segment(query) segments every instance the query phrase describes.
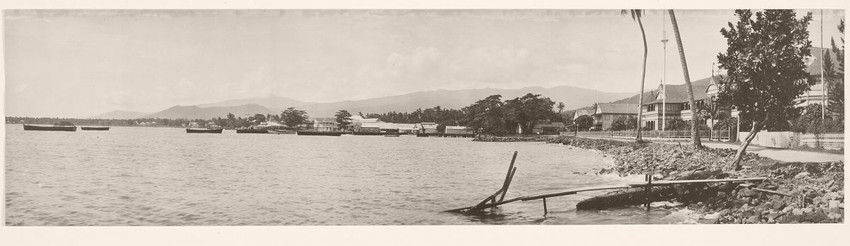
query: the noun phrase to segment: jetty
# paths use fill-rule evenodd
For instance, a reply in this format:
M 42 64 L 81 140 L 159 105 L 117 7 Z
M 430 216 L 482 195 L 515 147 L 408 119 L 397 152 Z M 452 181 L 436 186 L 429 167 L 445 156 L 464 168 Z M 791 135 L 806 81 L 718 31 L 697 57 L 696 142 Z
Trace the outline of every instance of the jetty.
M 629 205 L 645 205 L 648 211 L 651 202 L 675 198 L 677 194 L 672 185 L 685 185 L 695 190 L 692 194 L 704 189 L 709 188 L 704 184 L 721 183 L 742 183 L 761 182 L 768 179 L 764 177 L 742 178 L 728 179 L 708 179 L 686 180 L 661 180 L 653 181 L 651 175 L 645 175 L 645 182 L 629 183 L 621 185 L 586 187 L 566 190 L 558 192 L 518 197 L 505 200 L 504 198 L 517 169 L 514 165 L 517 154 L 516 150 L 512 158 L 503 186 L 494 193 L 472 206 L 450 209 L 442 212 L 469 214 L 481 213 L 485 209 L 495 207 L 512 202 L 542 200 L 544 215 L 548 213 L 547 198 L 572 195 L 582 192 L 605 190 L 627 190 L 620 194 L 598 196 L 588 199 L 577 204 L 577 209 L 602 209 L 610 207 Z

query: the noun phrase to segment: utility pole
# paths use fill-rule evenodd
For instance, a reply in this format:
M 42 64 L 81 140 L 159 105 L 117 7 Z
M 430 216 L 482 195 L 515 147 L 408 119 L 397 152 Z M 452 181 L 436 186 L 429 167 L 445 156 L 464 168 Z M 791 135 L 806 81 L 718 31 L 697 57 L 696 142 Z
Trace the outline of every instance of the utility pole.
M 823 42 L 823 8 L 820 11 L 821 18 L 820 19 L 820 44 L 821 48 L 820 49 L 821 53 L 820 66 L 820 74 L 822 85 L 822 104 L 821 102 L 822 110 L 822 120 L 825 120 L 825 115 L 828 91 L 827 82 L 824 75 L 824 66 L 825 50 Z
M 667 44 L 668 40 L 666 36 L 666 25 L 663 23 L 666 23 L 666 12 L 663 12 L 662 27 L 663 32 L 662 33 L 663 36 L 661 41 L 663 44 L 663 72 L 661 84 L 661 88 L 660 92 L 662 93 L 662 113 L 661 126 L 662 136 L 665 129 L 666 123 L 666 65 L 666 60 L 667 54 L 666 56 Z

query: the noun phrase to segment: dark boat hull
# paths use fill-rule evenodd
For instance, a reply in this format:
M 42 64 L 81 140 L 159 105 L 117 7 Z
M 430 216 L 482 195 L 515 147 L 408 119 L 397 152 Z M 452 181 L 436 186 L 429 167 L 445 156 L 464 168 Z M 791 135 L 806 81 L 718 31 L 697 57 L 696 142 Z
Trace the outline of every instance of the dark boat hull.
M 244 133 L 261 134 L 266 134 L 270 132 L 266 129 L 238 129 L 237 128 L 236 133 Z
M 377 136 L 384 135 L 384 133 L 376 132 L 353 132 L 352 135 L 369 136 Z
M 223 129 L 186 129 L 186 132 L 189 133 L 222 133 Z
M 29 125 L 25 124 L 24 126 L 24 130 L 41 131 L 69 131 L 74 132 L 78 129 L 77 128 L 76 126 L 49 126 L 33 125 Z
M 80 126 L 81 130 L 92 131 L 107 131 L 111 128 L 109 127 L 87 127 L 83 126 L 85 127 L 81 127 Z
M 312 136 L 341 136 L 342 134 L 342 132 L 325 132 L 305 131 L 297 131 L 297 135 Z

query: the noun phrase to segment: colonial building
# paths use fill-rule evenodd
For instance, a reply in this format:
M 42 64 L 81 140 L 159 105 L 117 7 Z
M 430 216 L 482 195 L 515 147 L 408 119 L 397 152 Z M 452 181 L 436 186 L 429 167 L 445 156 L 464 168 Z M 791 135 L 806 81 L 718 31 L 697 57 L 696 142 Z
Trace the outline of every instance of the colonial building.
M 655 130 L 662 130 L 662 119 L 668 121 L 675 119 L 681 119 L 689 123 L 693 118 L 691 111 L 691 106 L 688 98 L 686 85 L 682 84 L 680 85 L 668 85 L 665 87 L 660 86 L 657 90 L 652 91 L 653 97 L 653 101 L 645 102 L 641 108 L 643 112 L 642 126 Z M 716 79 L 720 78 L 710 77 L 704 79 L 693 81 L 692 84 L 695 102 L 698 108 L 709 101 L 713 102 L 716 101 L 719 91 Z M 825 88 L 824 84 L 819 81 L 815 85 L 811 86 L 809 91 L 805 92 L 797 98 L 798 103 L 796 107 L 804 107 L 810 104 L 815 104 L 828 105 L 827 96 L 829 92 Z M 812 56 L 806 58 L 807 69 L 808 73 L 819 79 L 821 72 L 821 53 L 822 49 L 818 47 L 812 47 L 811 52 Z M 738 111 L 733 108 L 722 108 L 719 110 L 734 118 L 738 118 Z M 710 120 L 701 119 L 701 122 L 711 127 L 713 122 Z M 836 64 L 834 53 L 830 56 Z M 834 52 L 827 49 L 828 52 Z
M 603 103 L 597 104 L 596 111 L 592 114 L 594 120 L 594 124 L 597 129 L 605 130 L 609 130 L 616 119 L 622 116 L 637 116 L 638 108 L 637 104 L 604 103 Z

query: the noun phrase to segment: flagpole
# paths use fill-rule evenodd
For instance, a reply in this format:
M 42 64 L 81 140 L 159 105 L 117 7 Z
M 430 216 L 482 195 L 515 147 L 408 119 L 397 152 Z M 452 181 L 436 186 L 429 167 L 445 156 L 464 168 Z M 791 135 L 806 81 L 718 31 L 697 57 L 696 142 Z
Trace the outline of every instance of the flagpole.
M 666 37 L 666 25 L 664 25 L 666 18 L 666 12 L 663 12 L 662 23 L 663 36 L 661 41 L 663 44 L 663 72 L 662 79 L 661 83 L 662 87 L 661 91 L 662 95 L 662 111 L 661 128 L 662 134 L 665 129 L 666 123 L 666 56 L 667 58 L 666 51 L 666 45 L 668 41 Z

